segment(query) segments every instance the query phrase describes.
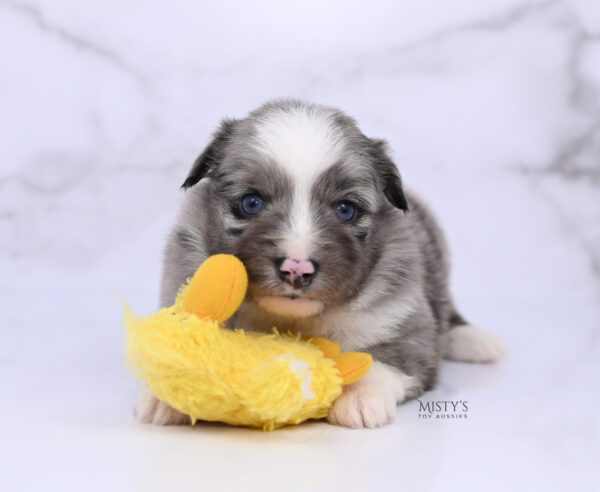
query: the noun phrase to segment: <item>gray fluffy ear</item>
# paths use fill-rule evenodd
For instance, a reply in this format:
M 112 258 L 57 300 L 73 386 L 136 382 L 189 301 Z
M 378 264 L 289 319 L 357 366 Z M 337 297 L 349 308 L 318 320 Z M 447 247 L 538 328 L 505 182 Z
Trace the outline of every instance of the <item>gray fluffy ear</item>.
M 397 208 L 403 210 L 405 213 L 409 211 L 408 203 L 404 194 L 401 177 L 397 167 L 388 154 L 387 149 L 387 141 L 379 139 L 371 139 L 373 145 L 371 154 L 375 160 L 375 167 L 383 185 L 384 189 L 384 194 L 390 203 Z
M 196 184 L 202 179 L 210 174 L 218 165 L 223 157 L 224 151 L 234 132 L 237 120 L 226 119 L 222 121 L 219 127 L 213 136 L 213 140 L 210 143 L 194 163 L 190 171 L 181 188 L 186 189 Z

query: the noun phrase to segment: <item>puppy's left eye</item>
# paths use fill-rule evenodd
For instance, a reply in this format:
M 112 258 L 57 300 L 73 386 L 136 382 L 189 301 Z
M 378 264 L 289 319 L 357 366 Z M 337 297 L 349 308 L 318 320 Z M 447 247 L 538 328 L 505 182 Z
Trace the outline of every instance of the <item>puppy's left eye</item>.
M 352 203 L 348 201 L 341 201 L 335 206 L 336 213 L 341 220 L 347 222 L 353 219 L 356 213 L 356 206 Z
M 252 193 L 244 196 L 241 202 L 241 207 L 244 213 L 248 215 L 255 215 L 259 213 L 264 207 L 264 203 L 261 197 L 256 193 Z

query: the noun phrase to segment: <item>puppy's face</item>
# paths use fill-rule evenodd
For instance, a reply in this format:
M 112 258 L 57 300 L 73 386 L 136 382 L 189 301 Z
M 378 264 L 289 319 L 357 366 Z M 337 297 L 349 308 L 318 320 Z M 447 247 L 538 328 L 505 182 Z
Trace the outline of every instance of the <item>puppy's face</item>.
M 356 296 L 379 255 L 379 237 L 384 234 L 386 219 L 407 208 L 397 169 L 386 155 L 383 142 L 370 140 L 361 133 L 351 119 L 332 109 L 293 102 L 266 105 L 244 120 L 224 122 L 210 145 L 198 159 L 183 186 L 187 188 L 206 176 L 205 212 L 209 217 L 206 240 L 210 253 L 226 252 L 238 256 L 247 267 L 250 281 L 248 299 L 268 311 L 284 316 L 303 317 L 317 315 L 325 309 L 344 303 Z

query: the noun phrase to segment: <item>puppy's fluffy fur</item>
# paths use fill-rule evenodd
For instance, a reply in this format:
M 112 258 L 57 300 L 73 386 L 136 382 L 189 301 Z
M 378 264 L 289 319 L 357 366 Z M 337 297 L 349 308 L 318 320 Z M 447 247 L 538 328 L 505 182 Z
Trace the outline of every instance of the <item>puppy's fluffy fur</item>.
M 344 350 L 368 351 L 376 361 L 366 378 L 347 388 L 335 403 L 328 418 L 332 423 L 352 427 L 378 427 L 393 420 L 397 403 L 418 396 L 435 385 L 440 356 L 462 361 L 487 362 L 498 360 L 504 353 L 501 341 L 482 330 L 467 324 L 454 306 L 448 288 L 448 258 L 442 232 L 421 200 L 405 191 L 397 168 L 388 154 L 385 142 L 364 136 L 352 119 L 336 109 L 292 100 L 268 103 L 241 120 L 225 120 L 195 163 L 183 185 L 187 195 L 165 251 L 161 300 L 163 307 L 172 304 L 179 287 L 209 255 L 225 252 L 240 256 L 248 269 L 250 281 L 248 297 L 230 324 L 243 329 L 269 331 L 275 325 L 281 330 L 328 337 L 338 342 Z M 139 420 L 161 424 L 187 423 L 189 419 L 144 390 L 135 408 Z M 319 269 L 309 285 L 291 285 L 283 281 L 278 268 L 281 258 L 308 257 Z M 261 198 L 264 208 L 254 215 L 247 214 L 240 203 L 250 193 Z M 351 204 L 356 210 L 351 220 L 344 221 L 335 210 L 342 202 Z

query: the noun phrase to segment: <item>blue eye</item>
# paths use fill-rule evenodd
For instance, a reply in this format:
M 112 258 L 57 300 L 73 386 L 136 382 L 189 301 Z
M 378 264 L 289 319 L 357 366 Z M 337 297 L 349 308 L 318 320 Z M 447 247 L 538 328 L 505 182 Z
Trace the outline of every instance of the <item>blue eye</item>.
M 336 213 L 341 220 L 347 222 L 353 219 L 356 213 L 356 209 L 355 205 L 348 201 L 340 201 L 336 206 Z
M 262 199 L 257 193 L 254 193 L 243 196 L 241 203 L 241 207 L 244 213 L 248 215 L 256 215 L 264 208 L 264 204 Z

